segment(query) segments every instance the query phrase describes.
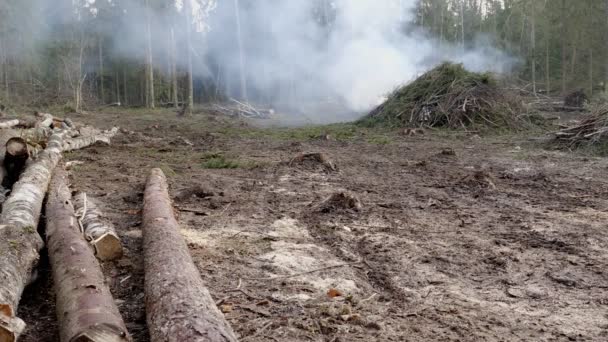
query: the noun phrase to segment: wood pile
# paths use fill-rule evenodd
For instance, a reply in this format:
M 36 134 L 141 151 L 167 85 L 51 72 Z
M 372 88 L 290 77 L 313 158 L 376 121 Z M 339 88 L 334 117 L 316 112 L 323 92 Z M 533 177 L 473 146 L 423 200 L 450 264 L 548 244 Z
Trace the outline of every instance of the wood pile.
M 599 145 L 608 143 L 608 105 L 606 105 L 595 108 L 592 113 L 576 124 L 570 127 L 567 127 L 553 134 L 552 145 L 562 148 L 572 149 L 587 146 Z
M 122 256 L 122 245 L 113 224 L 106 218 L 97 200 L 80 191 L 73 194 L 69 187 L 67 165 L 62 160 L 64 152 L 87 147 L 98 143 L 109 144 L 112 137 L 118 133 L 118 128 L 104 131 L 42 113 L 33 120 L 8 120 L 0 123 L 0 157 L 5 157 L 0 166 L 0 202 L 2 209 L 0 216 L 0 342 L 16 342 L 29 322 L 25 322 L 18 317 L 18 306 L 25 288 L 33 279 L 41 251 L 46 245 L 52 270 L 61 342 L 120 342 L 132 340 L 108 287 L 99 261 L 115 260 Z M 153 169 L 147 185 L 143 215 L 146 292 L 146 309 L 152 341 L 237 341 L 236 336 L 216 306 L 191 259 L 187 246 L 181 237 L 168 195 L 166 181 L 160 170 Z M 46 217 L 46 234 L 40 233 L 38 227 L 43 209 Z

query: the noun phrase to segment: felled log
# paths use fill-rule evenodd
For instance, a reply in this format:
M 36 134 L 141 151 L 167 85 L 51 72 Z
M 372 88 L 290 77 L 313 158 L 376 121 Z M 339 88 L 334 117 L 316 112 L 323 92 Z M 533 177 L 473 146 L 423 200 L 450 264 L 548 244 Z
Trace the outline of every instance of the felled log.
M 0 216 L 0 342 L 12 342 L 16 340 L 25 324 L 15 315 L 20 298 L 24 288 L 29 281 L 33 267 L 37 264 L 39 257 L 38 253 L 43 246 L 43 241 L 37 231 L 43 200 L 47 191 L 52 171 L 60 160 L 63 143 L 64 132 L 57 132 L 50 137 L 45 150 L 41 152 L 37 160 L 26 168 L 18 182 L 14 184 L 12 192 L 4 203 L 2 212 Z
M 237 341 L 235 334 L 215 304 L 204 284 L 191 258 L 187 246 L 180 233 L 167 190 L 166 178 L 160 169 L 153 169 L 148 179 L 144 195 L 143 222 L 143 236 L 145 279 L 145 299 L 148 328 L 152 342 L 179 341 L 197 341 L 214 342 Z
M 36 113 L 37 121 L 35 127 L 37 128 L 41 127 L 48 128 L 52 128 L 53 122 L 54 124 L 54 119 L 53 115 L 46 113 Z
M 122 257 L 122 247 L 120 239 L 116 233 L 115 229 L 112 223 L 106 219 L 94 200 L 88 196 L 83 192 L 78 192 L 73 196 L 74 207 L 76 211 L 76 215 L 82 225 L 84 237 L 94 247 L 96 256 L 101 260 L 113 260 Z
M 0 129 L 2 129 L 11 128 L 19 125 L 20 123 L 21 122 L 17 119 L 12 119 L 14 120 L 3 121 L 5 122 L 0 122 Z
M 60 341 L 71 342 L 81 341 L 100 342 L 110 341 L 115 342 L 131 340 L 119 311 L 106 284 L 99 264 L 88 245 L 81 235 L 75 219 L 75 215 L 68 186 L 67 173 L 60 164 L 56 169 L 51 181 L 46 208 L 46 216 L 47 242 L 55 289 L 58 320 L 60 325 Z
M 6 144 L 5 154 L 3 162 L 3 166 L 6 171 L 6 175 L 2 181 L 2 185 L 7 188 L 11 188 L 18 179 L 22 172 L 29 157 L 28 144 L 23 138 L 15 137 L 8 140 Z
M 79 149 L 99 143 L 109 145 L 111 139 L 115 136 L 118 131 L 116 127 L 108 131 L 105 131 L 99 134 L 82 136 L 64 140 L 64 151 L 70 151 Z

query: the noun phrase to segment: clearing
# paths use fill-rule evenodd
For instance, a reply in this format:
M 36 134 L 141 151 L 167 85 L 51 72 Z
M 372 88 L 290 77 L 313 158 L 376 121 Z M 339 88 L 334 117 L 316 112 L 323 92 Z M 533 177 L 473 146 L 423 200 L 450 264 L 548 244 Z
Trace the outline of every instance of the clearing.
M 152 167 L 161 167 L 169 180 L 175 208 L 195 263 L 213 296 L 242 341 L 608 341 L 608 232 L 608 197 L 608 159 L 580 154 L 542 150 L 523 136 L 507 135 L 490 137 L 437 131 L 408 135 L 342 124 L 292 129 L 254 127 L 249 123 L 206 114 L 180 119 L 171 111 L 130 112 L 117 110 L 72 117 L 104 129 L 119 126 L 128 132 L 117 135 L 112 146 L 99 146 L 68 153 L 66 159 L 86 162 L 72 170 L 73 186 L 96 197 L 115 224 L 125 246 L 125 257 L 102 266 L 128 328 L 138 342 L 148 341 L 144 308 L 141 221 L 142 194 L 146 177 Z M 31 323 L 21 341 L 57 341 L 57 327 L 48 262 L 42 261 L 40 279 L 26 290 L 20 308 L 20 317 Z M 325 158 L 295 158 L 306 152 L 322 152 Z M 335 193 L 334 202 L 322 202 Z

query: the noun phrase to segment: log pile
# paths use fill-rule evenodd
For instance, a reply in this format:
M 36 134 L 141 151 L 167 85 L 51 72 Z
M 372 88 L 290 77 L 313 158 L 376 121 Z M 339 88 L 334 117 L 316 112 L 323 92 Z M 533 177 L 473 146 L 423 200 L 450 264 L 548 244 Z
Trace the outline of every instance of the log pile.
M 53 128 L 57 120 L 51 114 L 38 115 L 34 130 L 35 134 L 31 135 L 29 129 L 21 131 L 9 129 L 0 131 L 4 145 L 4 160 L 0 165 L 2 181 L 6 191 L 11 191 L 3 204 L 0 216 L 0 342 L 9 342 L 16 341 L 25 326 L 24 322 L 17 317 L 17 308 L 25 286 L 29 283 L 32 272 L 35 268 L 39 259 L 39 251 L 44 247 L 44 243 L 37 229 L 43 206 L 43 202 L 48 190 L 51 177 L 65 150 L 66 138 L 71 135 L 71 128 L 64 124 L 57 128 Z M 36 139 L 36 146 L 30 145 L 32 136 Z M 83 143 L 78 146 L 82 148 L 89 145 Z M 40 153 L 31 153 L 32 150 L 40 150 Z M 29 162 L 30 156 L 35 157 Z
M 35 122 L 20 130 L 16 129 L 21 123 L 10 122 L 0 127 L 0 157 L 4 157 L 0 167 L 0 198 L 3 202 L 0 217 L 0 342 L 16 342 L 28 324 L 18 317 L 18 306 L 26 286 L 32 282 L 41 251 L 46 243 L 52 272 L 61 342 L 127 342 L 132 340 L 108 287 L 99 261 L 114 260 L 122 256 L 121 242 L 114 226 L 104 215 L 97 200 L 82 192 L 72 193 L 69 188 L 67 165 L 62 161 L 63 153 L 100 143 L 108 144 L 118 129 L 103 131 L 90 127 L 75 124 L 67 119 L 58 119 L 50 114 L 38 113 Z M 237 341 L 236 336 L 211 297 L 189 253 L 188 247 L 181 236 L 168 193 L 166 180 L 160 169 L 153 169 L 148 180 L 144 198 L 143 223 L 144 231 L 145 289 L 146 312 L 151 341 L 185 341 L 230 342 Z M 46 214 L 46 233 L 39 232 L 39 223 L 43 206 Z

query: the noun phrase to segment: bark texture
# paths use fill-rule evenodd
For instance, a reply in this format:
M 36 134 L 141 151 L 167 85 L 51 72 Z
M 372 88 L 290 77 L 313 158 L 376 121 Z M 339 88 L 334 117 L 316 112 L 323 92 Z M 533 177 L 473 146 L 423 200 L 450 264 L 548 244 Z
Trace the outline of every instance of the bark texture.
M 192 260 L 187 246 L 180 233 L 178 224 L 174 216 L 167 188 L 166 178 L 160 169 L 153 169 L 148 179 L 144 195 L 143 228 L 145 271 L 145 297 L 147 321 L 152 342 L 195 342 L 199 341 L 212 342 L 238 341 L 236 336 L 222 314 L 217 308 L 202 280 L 199 273 Z
M 114 128 L 112 129 L 98 134 L 90 135 L 85 135 L 78 137 L 64 140 L 63 151 L 70 151 L 79 149 L 93 145 L 97 143 L 102 143 L 108 145 L 110 144 L 110 140 L 115 136 L 118 131 L 118 128 Z
M 76 214 L 82 225 L 84 235 L 87 241 L 94 247 L 96 256 L 101 260 L 113 260 L 122 257 L 122 247 L 120 239 L 116 233 L 115 229 L 112 223 L 106 219 L 102 212 L 99 208 L 95 200 L 91 198 L 84 192 L 78 192 L 73 196 L 74 207 Z
M 18 304 L 24 288 L 29 281 L 32 269 L 37 264 L 39 257 L 38 251 L 43 247 L 43 241 L 37 231 L 43 200 L 48 188 L 52 172 L 61 157 L 64 132 L 57 132 L 50 137 L 46 149 L 41 153 L 36 161 L 27 167 L 19 180 L 13 187 L 11 194 L 4 203 L 2 212 L 0 216 L 0 342 L 10 342 L 15 341 L 21 332 L 19 328 L 25 325 L 20 319 L 15 316 Z
M 87 243 L 82 237 L 79 229 L 71 200 L 66 172 L 61 165 L 55 171 L 50 186 L 46 209 L 47 223 L 47 242 L 52 269 L 57 302 L 57 313 L 60 326 L 60 337 L 62 342 L 122 342 L 131 340 L 121 316 L 108 288 L 104 282 L 104 277 L 98 262 Z
M 21 122 L 17 119 L 13 119 L 15 120 L 9 120 L 4 122 L 0 122 L 0 129 L 11 128 L 19 125 L 20 123 Z

